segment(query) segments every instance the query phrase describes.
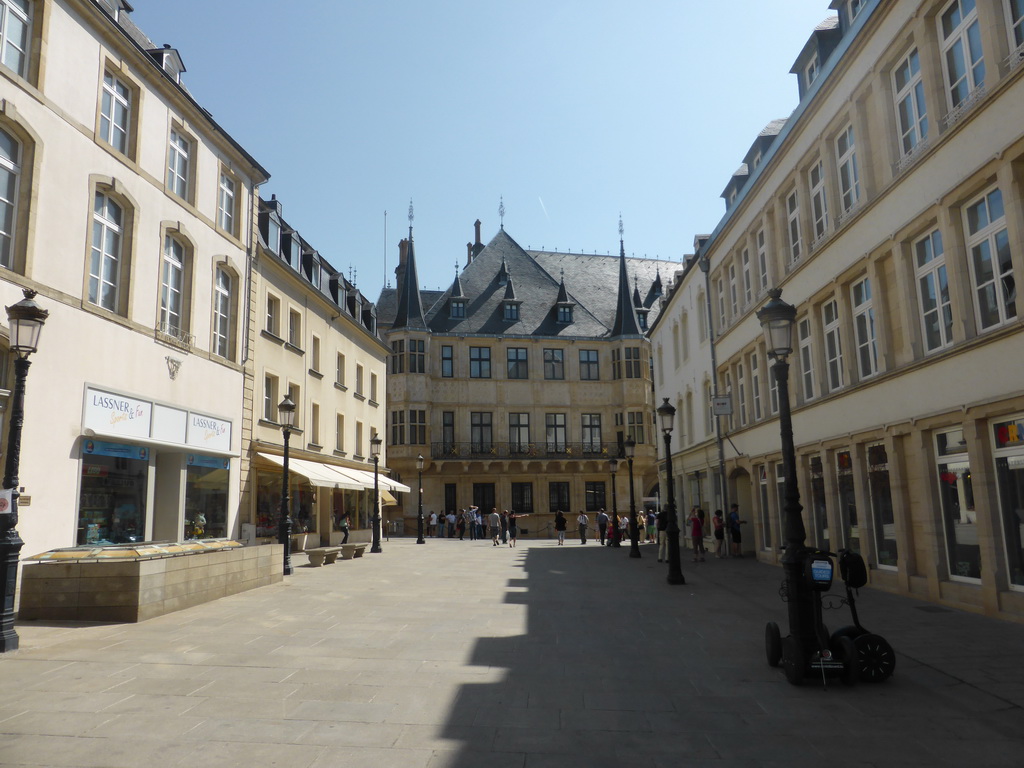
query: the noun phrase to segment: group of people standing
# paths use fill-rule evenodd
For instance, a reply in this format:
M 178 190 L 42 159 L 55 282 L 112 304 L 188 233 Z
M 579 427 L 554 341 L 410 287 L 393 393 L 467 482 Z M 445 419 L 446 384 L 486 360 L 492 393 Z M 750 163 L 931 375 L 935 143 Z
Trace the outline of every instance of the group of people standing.
M 467 509 L 461 509 L 458 513 L 451 511 L 438 515 L 435 511 L 429 514 L 427 525 L 427 533 L 428 537 L 447 538 L 457 538 L 463 541 L 468 531 L 470 540 L 481 540 L 485 538 L 485 525 L 495 547 L 499 542 L 515 548 L 519 530 L 518 521 L 529 516 L 506 510 L 500 512 L 495 508 L 485 517 L 477 505 L 472 505 Z
M 722 510 L 716 510 L 711 522 L 716 558 L 727 557 L 725 547 L 727 530 L 730 547 L 730 554 L 735 557 L 742 557 L 741 550 L 742 535 L 741 526 L 747 522 L 739 518 L 739 504 L 733 503 L 727 520 L 723 518 Z M 686 521 L 693 551 L 693 562 L 701 562 L 705 560 L 706 549 L 704 543 L 704 539 L 708 532 L 705 510 L 694 504 Z

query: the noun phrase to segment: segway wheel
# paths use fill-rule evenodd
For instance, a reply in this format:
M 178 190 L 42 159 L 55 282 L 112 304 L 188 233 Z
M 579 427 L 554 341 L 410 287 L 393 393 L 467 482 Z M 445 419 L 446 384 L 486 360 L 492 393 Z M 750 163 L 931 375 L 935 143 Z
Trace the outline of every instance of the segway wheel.
M 783 655 L 780 630 L 777 624 L 773 622 L 768 622 L 766 626 L 765 637 L 765 645 L 767 661 L 768 665 L 773 668 L 778 667 Z
M 838 640 L 838 648 L 842 657 L 843 663 L 843 668 L 840 679 L 843 684 L 849 686 L 854 685 L 858 680 L 860 676 L 860 668 L 857 650 L 854 641 L 850 638 L 846 636 L 841 636 Z
M 896 660 L 894 651 L 889 643 L 883 637 L 869 632 L 854 639 L 858 660 L 859 679 L 864 682 L 871 683 L 878 683 L 887 680 L 894 672 Z
M 792 685 L 801 686 L 805 679 L 807 668 L 807 663 L 800 643 L 794 636 L 790 635 L 782 639 L 782 660 L 787 681 Z
M 862 628 L 852 625 L 848 625 L 833 632 L 830 637 L 830 644 L 838 647 L 837 645 L 840 637 L 849 637 L 855 641 L 861 635 L 867 634 L 867 631 Z

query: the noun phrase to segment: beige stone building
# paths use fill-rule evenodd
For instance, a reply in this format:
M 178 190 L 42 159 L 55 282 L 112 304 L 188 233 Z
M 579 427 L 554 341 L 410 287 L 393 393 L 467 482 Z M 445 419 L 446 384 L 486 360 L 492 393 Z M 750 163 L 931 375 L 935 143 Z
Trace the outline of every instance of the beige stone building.
M 242 509 L 247 539 L 276 539 L 280 517 L 283 441 L 277 407 L 287 394 L 296 405 L 296 425 L 290 436 L 290 509 L 293 520 L 293 542 L 295 549 L 340 543 L 342 516 L 350 515 L 354 540 L 369 541 L 374 479 L 369 440 L 384 431 L 387 346 L 376 336 L 376 308 L 282 217 L 282 204 L 274 197 L 259 203 L 259 254 L 254 263 L 252 286 L 252 355 L 246 392 L 246 426 Z M 379 461 L 378 488 L 389 493 L 409 490 L 388 478 L 386 451 L 382 448 Z M 388 502 L 395 496 L 378 494 Z
M 175 49 L 157 46 L 132 23 L 129 4 L 120 0 L 0 0 L 0 303 L 11 305 L 30 287 L 49 314 L 29 376 L 20 469 L 22 557 L 66 546 L 237 534 L 241 444 L 243 367 L 248 353 L 244 334 L 245 290 L 254 229 L 253 202 L 268 174 L 194 99 L 181 83 L 182 61 Z M 10 381 L 4 355 L 2 405 L 6 423 Z
M 416 459 L 423 455 L 423 505 L 425 514 L 470 507 L 508 509 L 535 516 L 522 524 L 530 536 L 549 536 L 555 510 L 565 511 L 573 531 L 579 510 L 587 511 L 593 524 L 598 509 L 613 510 L 609 459 L 619 455 L 625 438 L 635 438 L 634 482 L 637 508 L 655 496 L 658 440 L 653 421 L 650 345 L 643 332 L 658 314 L 662 270 L 669 272 L 678 264 L 626 257 L 621 244 L 619 257 L 525 250 L 502 228 L 485 246 L 477 221 L 475 241 L 469 245 L 467 261 L 446 292 L 420 291 L 411 234 L 402 244 L 396 289 L 385 289 L 378 303 L 381 331 L 391 350 L 387 400 L 389 461 L 414 492 L 418 482 Z M 624 461 L 618 471 L 615 503 L 621 515 L 629 511 L 629 473 Z M 415 491 L 403 511 L 407 533 L 416 533 Z
M 816 28 L 794 65 L 801 101 L 788 120 L 774 122 L 755 142 L 723 194 L 728 211 L 674 284 L 652 336 L 664 359 L 657 394 L 684 401 L 700 394 L 707 357 L 688 363 L 673 331 L 685 317 L 710 310 L 716 351 L 715 390 L 731 399 L 732 416 L 722 418 L 729 496 L 738 501 L 748 522 L 744 546 L 771 563 L 780 558 L 781 463 L 777 395 L 756 314 L 771 286 L 798 309 L 790 375 L 791 401 L 808 543 L 833 550 L 846 546 L 864 553 L 873 586 L 1004 617 L 1024 619 L 1024 417 L 1022 335 L 1016 288 L 1024 277 L 1024 202 L 1021 191 L 1024 150 L 1024 29 L 1021 3 L 998 0 L 942 0 L 901 3 L 835 0 L 837 15 Z M 705 435 L 706 409 L 685 409 L 690 431 Z

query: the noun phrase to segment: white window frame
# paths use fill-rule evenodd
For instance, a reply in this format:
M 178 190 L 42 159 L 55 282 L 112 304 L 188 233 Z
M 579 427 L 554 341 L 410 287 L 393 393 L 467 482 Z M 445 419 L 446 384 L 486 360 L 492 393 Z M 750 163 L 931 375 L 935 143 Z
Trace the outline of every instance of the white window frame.
M 266 309 L 265 330 L 273 336 L 280 337 L 280 325 L 281 319 L 280 315 L 281 309 L 281 299 L 269 293 L 267 294 Z
M 768 288 L 770 279 L 766 243 L 766 237 L 764 228 L 760 228 L 755 235 L 757 267 L 759 272 L 759 282 L 760 292 L 765 292 Z
M 14 266 L 18 213 L 18 202 L 21 179 L 21 160 L 23 152 L 21 143 L 8 131 L 0 129 L 0 138 L 6 138 L 5 143 L 9 143 L 12 152 L 0 151 L 0 265 L 11 270 Z
M 863 8 L 866 0 L 847 0 L 847 9 L 848 17 L 850 24 L 857 17 Z
M 132 113 L 132 91 L 127 83 L 111 71 L 104 71 L 101 95 L 100 135 L 103 141 L 122 154 L 128 154 Z
M 801 367 L 801 387 L 804 401 L 813 400 L 815 396 L 814 375 L 813 336 L 811 319 L 807 316 L 798 321 L 799 352 Z
M 771 361 L 771 357 L 766 360 L 766 373 L 769 383 L 769 412 L 773 415 L 778 413 L 779 409 L 779 404 L 778 383 L 775 376 L 774 365 Z
M 113 312 L 118 312 L 120 305 L 120 293 L 122 278 L 123 256 L 123 227 L 125 216 L 125 210 L 121 205 L 107 194 L 97 191 L 94 198 L 93 233 L 91 248 L 88 299 L 90 303 Z M 111 205 L 117 212 L 117 218 L 109 216 Z M 105 285 L 110 287 L 110 296 L 104 289 Z
M 161 286 L 159 316 L 160 328 L 162 332 L 177 337 L 186 330 L 184 314 L 185 298 L 184 282 L 187 256 L 185 244 L 166 232 L 161 263 Z
M 728 272 L 729 284 L 729 293 L 731 316 L 736 318 L 739 314 L 739 294 L 738 289 L 736 264 L 733 262 L 729 264 Z
M 828 229 L 828 212 L 827 197 L 825 187 L 825 175 L 823 162 L 820 158 L 815 165 L 808 171 L 808 180 L 810 195 L 812 221 L 813 243 L 817 243 L 826 236 Z
M 1019 0 L 1005 0 L 1003 4 L 1006 14 L 1007 30 L 1009 37 L 1009 45 L 1011 52 L 1018 53 L 1024 48 L 1024 3 Z
M 224 268 L 218 267 L 215 275 L 214 298 L 213 347 L 214 354 L 227 359 L 232 358 L 231 341 L 233 334 L 231 309 L 232 305 L 233 283 L 231 274 Z
M 921 145 L 927 141 L 929 124 L 923 78 L 920 67 L 919 50 L 915 47 L 906 54 L 892 72 L 895 111 L 899 135 L 899 145 L 902 156 L 908 157 Z
M 336 356 L 336 379 L 335 383 L 340 387 L 345 387 L 345 376 L 346 356 L 339 351 Z
M 302 316 L 300 312 L 293 309 L 289 309 L 288 343 L 297 348 L 301 349 L 303 340 L 302 333 Z
M 271 374 L 265 374 L 264 379 L 263 416 L 264 420 L 277 424 L 278 412 L 278 377 Z
M 844 214 L 848 213 L 858 204 L 861 194 L 854 132 L 852 124 L 848 124 L 837 137 L 836 142 L 837 170 L 839 182 L 841 203 Z
M 947 270 L 941 230 L 935 229 L 914 243 L 914 261 L 923 348 L 926 354 L 941 350 L 952 344 L 952 312 Z M 929 325 L 934 322 L 936 342 L 930 342 Z
M 760 367 L 760 353 L 756 350 L 749 355 L 749 364 L 751 375 L 752 415 L 753 422 L 760 421 L 763 417 L 761 396 Z
M 0 39 L 2 39 L 2 52 L 0 52 L 0 62 L 23 78 L 27 76 L 31 39 L 32 16 L 27 9 L 32 7 L 29 0 L 0 0 Z M 20 25 L 15 29 L 15 25 Z
M 878 374 L 877 342 L 871 283 L 867 276 L 851 285 L 850 290 L 854 332 L 859 375 L 862 380 Z
M 174 194 L 184 200 L 188 200 L 190 192 L 190 167 L 192 151 L 192 143 L 188 136 L 176 128 L 171 128 L 169 136 L 169 145 L 167 179 L 167 188 Z
M 229 173 L 222 171 L 220 175 L 218 194 L 218 210 L 217 223 L 220 228 L 231 235 L 235 235 L 235 227 L 237 196 L 237 182 Z
M 744 248 L 741 253 L 742 275 L 744 298 L 744 306 L 749 306 L 753 300 L 753 288 L 749 248 Z
M 794 189 L 786 198 L 787 224 L 787 230 L 789 242 L 789 249 L 790 263 L 795 264 L 800 261 L 802 254 L 802 241 L 799 211 L 799 199 L 798 190 Z
M 984 87 L 985 71 L 984 52 L 982 48 L 980 25 L 975 0 L 952 0 L 936 18 L 941 49 L 945 89 L 948 107 L 951 111 L 970 101 L 975 92 Z M 949 64 L 959 58 L 964 68 L 963 72 L 953 72 Z M 961 19 L 947 28 L 946 19 L 948 14 L 951 24 L 957 15 Z M 966 85 L 966 92 L 962 92 L 961 85 Z M 964 7 L 969 5 L 969 10 L 964 14 Z
M 335 452 L 344 453 L 344 430 L 345 416 L 341 413 L 336 413 L 335 438 Z
M 1015 289 L 1010 297 L 1005 296 L 1005 287 L 1013 284 L 1013 268 L 1004 206 L 1000 187 L 992 187 L 963 208 L 964 228 L 973 290 L 976 318 L 980 332 L 1004 325 L 1017 316 L 1015 304 Z M 983 303 L 992 304 L 997 317 L 994 322 L 985 322 Z M 974 209 L 984 213 L 984 222 L 979 226 L 973 225 L 971 213 Z M 1005 260 L 1000 262 L 999 258 L 1001 250 L 1005 253 Z
M 727 324 L 727 313 L 725 293 L 725 278 L 719 277 L 717 281 L 717 289 L 719 309 L 719 328 L 724 329 Z
M 731 433 L 735 428 L 735 420 L 736 408 L 732 399 L 733 395 L 732 380 L 732 376 L 730 371 L 726 371 L 724 374 L 724 393 L 732 405 L 732 407 L 728 416 L 728 426 Z
M 310 445 L 320 446 L 320 440 L 321 436 L 320 431 L 320 405 L 316 402 L 311 402 L 311 408 L 309 428 L 310 432 Z
M 809 89 L 818 76 L 820 69 L 818 55 L 816 49 L 813 53 L 811 58 L 805 66 L 804 69 L 805 89 Z
M 740 419 L 740 426 L 747 426 L 748 416 L 746 394 L 746 380 L 744 363 L 741 360 L 736 367 L 737 395 L 738 407 Z
M 833 297 L 822 304 L 821 313 L 825 361 L 826 366 L 825 375 L 825 383 L 829 392 L 835 391 L 843 387 L 845 382 L 844 377 L 842 343 L 840 328 L 841 321 L 838 301 Z

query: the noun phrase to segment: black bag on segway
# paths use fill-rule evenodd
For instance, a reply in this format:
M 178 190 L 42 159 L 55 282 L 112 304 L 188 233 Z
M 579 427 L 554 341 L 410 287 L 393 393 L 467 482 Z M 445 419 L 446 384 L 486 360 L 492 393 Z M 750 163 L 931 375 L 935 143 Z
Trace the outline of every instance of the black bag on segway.
M 867 571 L 863 557 L 859 554 L 848 550 L 844 550 L 839 554 L 838 561 L 841 578 L 844 583 L 851 588 L 858 589 L 866 585 L 867 581 Z

